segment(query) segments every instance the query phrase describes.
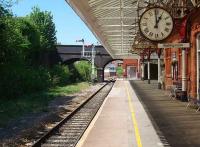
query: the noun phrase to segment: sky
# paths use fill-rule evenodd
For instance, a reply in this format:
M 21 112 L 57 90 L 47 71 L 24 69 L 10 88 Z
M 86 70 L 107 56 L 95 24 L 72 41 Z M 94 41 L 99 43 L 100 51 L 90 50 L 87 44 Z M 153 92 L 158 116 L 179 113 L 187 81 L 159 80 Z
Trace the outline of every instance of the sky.
M 85 41 L 85 44 L 89 45 L 91 44 L 95 44 L 98 42 L 97 40 L 92 33 L 87 27 L 84 22 L 80 19 L 72 9 L 67 3 L 65 0 L 19 0 L 18 4 L 15 4 L 12 8 L 12 12 L 17 16 L 25 16 L 29 14 L 32 10 L 32 7 L 37 6 L 43 11 L 51 11 L 52 14 L 54 18 L 54 22 L 56 26 L 57 33 L 56 34 L 57 38 L 57 42 L 58 42 L 65 45 L 82 44 L 81 43 L 77 43 L 76 40 L 81 40 L 83 37 Z

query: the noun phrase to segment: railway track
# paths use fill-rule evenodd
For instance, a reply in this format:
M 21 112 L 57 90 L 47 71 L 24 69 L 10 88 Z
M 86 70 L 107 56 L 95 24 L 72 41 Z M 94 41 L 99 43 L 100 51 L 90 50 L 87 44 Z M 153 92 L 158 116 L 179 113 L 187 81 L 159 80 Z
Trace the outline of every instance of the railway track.
M 105 98 L 111 90 L 114 83 L 110 82 L 106 84 L 96 92 L 89 98 L 84 102 L 75 110 L 60 122 L 53 128 L 33 144 L 32 147 L 75 147 L 78 142 L 89 125 L 101 106 Z

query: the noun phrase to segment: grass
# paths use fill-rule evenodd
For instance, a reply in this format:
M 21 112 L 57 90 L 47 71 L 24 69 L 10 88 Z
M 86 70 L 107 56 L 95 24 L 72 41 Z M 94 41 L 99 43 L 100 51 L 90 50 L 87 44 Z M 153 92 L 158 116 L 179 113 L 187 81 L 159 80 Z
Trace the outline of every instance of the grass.
M 0 100 L 0 127 L 5 127 L 8 122 L 12 120 L 20 117 L 26 114 L 31 113 L 43 112 L 48 111 L 48 106 L 49 102 L 59 96 L 67 96 L 65 95 L 76 93 L 89 87 L 89 84 L 85 82 L 80 83 L 74 84 L 73 84 L 61 87 L 57 87 L 49 89 L 48 91 L 44 91 L 28 95 L 23 96 L 19 98 L 12 100 Z

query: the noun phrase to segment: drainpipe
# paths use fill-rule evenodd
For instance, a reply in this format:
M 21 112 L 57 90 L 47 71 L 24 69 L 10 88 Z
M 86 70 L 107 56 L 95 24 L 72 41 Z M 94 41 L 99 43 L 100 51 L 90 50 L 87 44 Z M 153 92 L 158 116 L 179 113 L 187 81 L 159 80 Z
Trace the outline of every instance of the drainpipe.
M 182 101 L 186 101 L 187 99 L 187 85 L 186 70 L 186 50 L 184 47 L 182 50 L 182 96 L 181 97 Z
M 161 58 L 160 60 L 161 53 L 161 49 L 158 49 L 158 54 L 157 52 L 158 56 L 158 89 L 161 89 Z

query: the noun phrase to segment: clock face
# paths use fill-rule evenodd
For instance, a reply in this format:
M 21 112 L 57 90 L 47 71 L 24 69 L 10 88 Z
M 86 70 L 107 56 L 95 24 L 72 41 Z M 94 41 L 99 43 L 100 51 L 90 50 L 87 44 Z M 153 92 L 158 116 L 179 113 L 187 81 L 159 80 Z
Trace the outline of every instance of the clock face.
M 171 16 L 167 11 L 163 9 L 158 7 L 154 7 L 147 10 L 143 13 L 140 19 L 139 25 L 141 33 L 148 39 L 152 41 L 161 41 L 167 38 L 171 33 L 173 29 L 173 20 Z

